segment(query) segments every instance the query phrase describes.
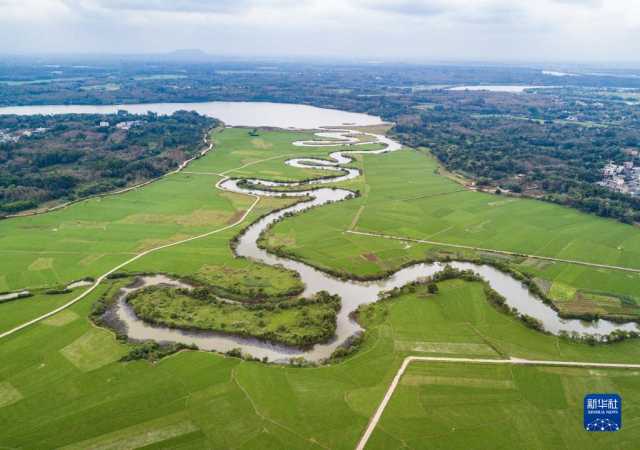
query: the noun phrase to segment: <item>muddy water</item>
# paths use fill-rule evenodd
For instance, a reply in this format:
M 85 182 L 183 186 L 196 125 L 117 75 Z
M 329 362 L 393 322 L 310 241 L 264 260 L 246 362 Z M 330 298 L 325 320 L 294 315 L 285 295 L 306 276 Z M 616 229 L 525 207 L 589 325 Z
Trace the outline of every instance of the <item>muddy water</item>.
M 311 197 L 309 200 L 270 214 L 249 226 L 239 240 L 236 250 L 237 254 L 270 265 L 281 265 L 298 273 L 306 286 L 303 296 L 308 297 L 322 290 L 342 296 L 342 308 L 338 314 L 336 337 L 330 343 L 316 345 L 310 350 L 300 350 L 278 345 L 271 345 L 255 340 L 204 332 L 195 333 L 149 325 L 136 317 L 124 300 L 128 294 L 145 286 L 162 284 L 185 287 L 185 285 L 165 277 L 144 277 L 138 284 L 122 291 L 119 300 L 118 317 L 126 326 L 130 337 L 136 339 L 149 339 L 194 344 L 205 350 L 227 351 L 235 348 L 259 358 L 267 357 L 270 361 L 284 361 L 295 356 L 301 356 L 311 361 L 319 361 L 329 356 L 345 340 L 362 329 L 348 317 L 359 305 L 375 302 L 381 292 L 392 289 L 434 274 L 443 269 L 443 263 L 416 264 L 400 270 L 386 279 L 369 282 L 341 280 L 301 262 L 275 256 L 258 247 L 257 242 L 260 235 L 270 226 L 290 213 L 299 213 L 311 208 L 352 198 L 353 193 L 345 189 L 319 188 L 287 194 L 288 196 Z M 603 320 L 592 322 L 561 319 L 554 310 L 532 295 L 522 283 L 492 267 L 463 262 L 453 262 L 449 264 L 455 268 L 473 270 L 489 282 L 492 288 L 505 297 L 509 305 L 540 320 L 547 331 L 556 334 L 562 331 L 596 334 L 607 334 L 615 330 L 637 330 L 635 323 L 617 324 Z M 384 144 L 384 149 L 372 151 L 355 150 L 334 152 L 330 155 L 331 161 L 324 161 L 311 158 L 297 158 L 286 162 L 299 167 L 345 170 L 339 166 L 351 162 L 351 154 L 357 153 L 378 154 L 399 150 L 401 145 L 383 136 L 369 135 L 372 141 Z M 360 144 L 345 135 L 358 132 L 343 130 L 334 130 L 318 136 L 326 140 L 317 141 L 295 142 L 299 146 L 337 146 L 347 144 L 355 146 Z M 359 170 L 351 169 L 333 179 L 316 180 L 312 183 L 294 182 L 269 182 L 255 179 L 250 181 L 257 186 L 297 186 L 309 184 L 324 184 L 359 176 Z M 262 191 L 257 188 L 246 189 L 238 185 L 238 180 L 227 180 L 219 184 L 220 189 L 241 193 L 265 196 L 283 195 L 268 190 Z

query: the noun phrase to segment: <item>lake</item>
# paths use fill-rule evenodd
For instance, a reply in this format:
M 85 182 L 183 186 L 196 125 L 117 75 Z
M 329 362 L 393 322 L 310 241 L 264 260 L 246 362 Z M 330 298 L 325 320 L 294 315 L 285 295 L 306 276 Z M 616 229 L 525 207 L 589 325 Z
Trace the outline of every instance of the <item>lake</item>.
M 46 114 L 44 115 L 77 113 L 94 114 L 108 114 L 123 110 L 138 114 L 143 114 L 149 111 L 161 114 L 170 114 L 179 110 L 195 111 L 201 114 L 216 118 L 231 126 L 258 126 L 307 129 L 325 126 L 359 125 L 376 125 L 383 122 L 380 117 L 363 114 L 316 107 L 305 105 L 262 102 L 199 102 L 197 103 L 161 103 L 114 105 L 45 105 L 1 107 L 0 114 L 12 114 L 23 115 Z
M 528 89 L 553 88 L 558 86 L 544 86 L 522 85 L 471 85 L 467 86 L 458 86 L 449 88 L 448 90 L 455 91 L 484 91 L 497 92 L 518 93 L 522 93 Z

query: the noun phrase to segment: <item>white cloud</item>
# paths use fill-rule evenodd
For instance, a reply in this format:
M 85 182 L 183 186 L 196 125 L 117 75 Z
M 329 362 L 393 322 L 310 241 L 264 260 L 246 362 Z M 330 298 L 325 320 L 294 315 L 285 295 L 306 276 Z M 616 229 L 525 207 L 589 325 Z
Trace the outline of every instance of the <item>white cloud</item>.
M 182 47 L 200 48 L 215 54 L 225 53 L 251 55 L 338 55 L 362 57 L 407 59 L 560 60 L 634 60 L 640 49 L 640 3 L 632 0 L 398 0 L 55 0 L 0 0 L 0 52 L 70 51 L 125 52 L 167 51 Z

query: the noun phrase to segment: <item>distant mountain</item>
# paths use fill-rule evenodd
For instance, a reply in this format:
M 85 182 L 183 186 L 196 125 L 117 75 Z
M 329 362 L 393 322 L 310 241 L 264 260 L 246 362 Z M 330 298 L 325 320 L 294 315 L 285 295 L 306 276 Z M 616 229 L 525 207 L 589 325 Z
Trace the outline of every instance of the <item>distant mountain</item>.
M 200 61 L 211 60 L 212 56 L 200 49 L 179 49 L 162 55 L 163 59 L 173 60 L 180 61 Z

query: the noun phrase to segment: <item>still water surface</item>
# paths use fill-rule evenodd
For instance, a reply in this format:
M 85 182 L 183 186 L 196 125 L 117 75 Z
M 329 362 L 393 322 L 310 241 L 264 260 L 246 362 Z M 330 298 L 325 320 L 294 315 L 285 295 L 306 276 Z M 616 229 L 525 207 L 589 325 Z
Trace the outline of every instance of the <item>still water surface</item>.
M 11 114 L 24 115 L 43 114 L 47 115 L 56 114 L 86 113 L 93 114 L 108 114 L 115 113 L 119 110 L 125 110 L 131 113 L 145 114 L 149 111 L 160 114 L 171 114 L 176 111 L 182 110 L 195 111 L 201 114 L 216 118 L 231 126 L 258 126 L 308 129 L 326 126 L 361 125 L 374 125 L 379 124 L 383 121 L 378 117 L 370 115 L 304 105 L 261 102 L 200 102 L 198 103 L 159 103 L 116 105 L 47 105 L 0 107 L 0 114 Z

